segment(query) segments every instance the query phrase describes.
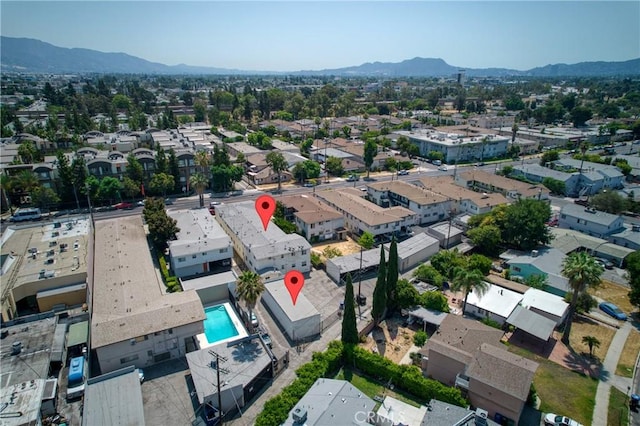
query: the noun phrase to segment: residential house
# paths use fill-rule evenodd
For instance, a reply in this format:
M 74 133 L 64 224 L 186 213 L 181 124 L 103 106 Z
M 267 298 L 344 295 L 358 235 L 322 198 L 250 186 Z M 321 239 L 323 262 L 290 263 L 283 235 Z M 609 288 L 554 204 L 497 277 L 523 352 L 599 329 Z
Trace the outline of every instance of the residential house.
M 557 326 L 563 323 L 568 312 L 569 305 L 562 297 L 534 288 L 529 288 L 524 294 L 520 305 L 529 310 L 537 313 L 549 319 L 553 320 L 556 326 Z
M 416 214 L 410 210 L 403 207 L 398 207 L 383 208 L 363 198 L 362 191 L 354 188 L 344 188 L 339 191 L 333 190 L 316 191 L 316 196 L 340 212 L 344 215 L 346 228 L 356 237 L 367 231 L 374 235 L 380 241 L 390 240 L 392 235 L 399 234 L 407 234 L 410 229 L 416 222 Z
M 329 240 L 338 239 L 344 239 L 346 232 L 344 217 L 339 211 L 323 203 L 317 198 L 306 195 L 294 195 L 277 198 L 277 201 L 283 204 L 285 211 L 285 219 L 294 222 L 297 228 L 306 239 L 312 243 Z
M 376 412 L 376 416 L 370 422 L 378 426 L 423 425 L 435 425 L 452 426 L 457 425 L 498 426 L 498 424 L 489 418 L 487 411 L 480 408 L 473 410 L 469 408 L 461 407 L 440 401 L 432 398 L 427 404 L 416 407 L 389 396 L 385 396 L 380 406 Z
M 580 189 L 585 189 L 588 195 L 595 194 L 604 190 L 609 190 L 622 188 L 625 177 L 620 170 L 615 166 L 604 164 L 578 160 L 571 158 L 563 158 L 553 162 L 553 169 L 573 173 L 582 171 L 582 176 L 580 176 Z
M 474 289 L 468 294 L 464 313 L 469 314 L 482 319 L 486 318 L 496 322 L 502 326 L 507 320 L 513 311 L 521 302 L 523 297 L 520 293 L 488 283 L 485 283 L 488 287 L 486 291 L 481 293 Z
M 548 245 L 559 250 L 566 255 L 578 250 L 585 250 L 594 256 L 600 257 L 610 260 L 615 263 L 618 267 L 622 267 L 624 260 L 629 254 L 634 252 L 633 248 L 620 245 L 625 243 L 625 240 L 618 240 L 618 236 L 628 232 L 628 229 L 622 233 L 614 234 L 608 237 L 612 241 L 616 241 L 620 244 L 615 244 L 604 239 L 587 235 L 575 230 L 554 227 L 550 230 L 554 237 Z
M 419 129 L 414 131 L 398 131 L 394 132 L 395 135 L 408 137 L 409 141 L 418 146 L 421 155 L 426 157 L 432 152 L 440 152 L 443 156 L 443 161 L 448 164 L 452 164 L 456 162 L 468 162 L 503 156 L 507 151 L 510 138 L 492 134 L 473 136 L 466 136 L 461 133 L 448 133 L 427 129 Z
M 175 240 L 168 241 L 168 247 L 172 273 L 181 278 L 212 272 L 230 267 L 233 254 L 233 246 L 229 237 L 207 209 L 190 210 L 170 211 L 169 216 L 176 220 L 179 231 Z
M 408 209 L 416 213 L 417 220 L 419 225 L 432 223 L 448 219 L 451 213 L 453 203 L 450 198 L 409 183 L 397 180 L 389 182 L 379 182 L 367 185 L 367 190 L 368 198 L 381 207 L 400 206 Z
M 624 231 L 624 220 L 622 216 L 599 211 L 592 208 L 574 204 L 567 204 L 562 207 L 558 220 L 558 227 L 567 229 L 576 230 L 585 234 L 601 238 L 607 238 L 613 234 Z
M 101 260 L 94 263 L 93 275 L 89 278 L 93 291 L 92 315 L 91 328 L 91 348 L 96 353 L 99 369 L 104 374 L 131 365 L 141 368 L 172 359 L 180 358 L 187 353 L 187 347 L 195 336 L 204 332 L 203 323 L 205 315 L 202 303 L 194 290 L 166 294 L 161 277 L 157 274 L 148 246 L 144 227 L 140 216 L 127 216 L 95 222 L 95 252 L 93 257 Z
M 550 178 L 564 183 L 565 187 L 565 195 L 573 196 L 579 194 L 581 178 L 579 173 L 567 173 L 541 166 L 538 164 L 525 164 L 514 166 L 511 176 L 517 177 L 521 177 L 529 181 L 542 183 L 545 178 Z
M 259 274 L 276 271 L 284 275 L 288 270 L 295 269 L 304 274 L 309 272 L 311 268 L 310 255 L 311 246 L 305 238 L 297 234 L 286 234 L 271 221 L 265 230 L 260 218 L 256 212 L 254 201 L 248 201 L 216 206 L 216 219 L 231 238 L 235 252 L 247 268 Z
M 613 243 L 619 246 L 636 250 L 640 250 L 640 225 L 630 225 L 632 226 L 625 225 L 623 231 L 619 232 L 609 235 L 608 239 Z
M 500 343 L 503 332 L 478 322 L 455 315 L 448 315 L 420 352 L 423 356 L 423 367 L 426 371 L 426 375 L 450 386 L 454 385 L 464 390 L 472 405 L 486 410 L 493 419 L 498 414 L 517 423 L 526 402 L 535 371 L 539 367 L 537 363 L 510 353 Z
M 456 184 L 451 176 L 432 176 L 430 177 L 422 177 L 417 181 L 422 187 L 432 192 L 448 198 L 452 201 L 451 209 L 454 215 L 466 213 L 473 215 L 481 214 L 490 212 L 493 208 L 499 205 L 507 204 L 508 200 L 502 194 L 496 193 L 486 193 L 476 192 Z
M 563 297 L 570 289 L 567 279 L 562 274 L 562 264 L 566 256 L 560 250 L 549 247 L 545 247 L 523 254 L 512 255 L 507 252 L 502 254 L 501 258 L 505 259 L 509 267 L 511 276 L 519 276 L 525 279 L 533 275 L 537 275 L 546 277 L 546 284 L 544 290 Z
M 499 193 L 511 200 L 526 199 L 548 200 L 550 192 L 547 188 L 541 185 L 534 185 L 501 176 L 478 169 L 476 170 L 464 171 L 455 175 L 454 180 L 456 184 L 480 192 L 495 193 Z
M 334 424 L 355 425 L 369 425 L 369 420 L 375 417 L 373 410 L 377 403 L 347 381 L 331 379 L 319 378 L 289 413 L 288 417 L 282 426 L 306 425 L 311 426 L 322 426 Z

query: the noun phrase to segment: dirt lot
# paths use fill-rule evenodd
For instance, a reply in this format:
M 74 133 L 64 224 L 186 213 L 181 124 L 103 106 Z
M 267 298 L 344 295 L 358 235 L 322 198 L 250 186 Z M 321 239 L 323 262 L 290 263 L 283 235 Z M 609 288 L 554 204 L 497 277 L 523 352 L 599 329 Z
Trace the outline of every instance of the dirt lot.
M 389 359 L 395 363 L 400 363 L 407 352 L 413 345 L 413 338 L 415 331 L 408 327 L 403 327 L 398 319 L 389 319 L 382 322 L 379 327 L 374 329 L 367 337 L 366 342 L 361 344 L 360 346 L 375 353 L 377 353 Z
M 597 322 L 582 318 L 578 318 L 573 322 L 570 339 L 570 343 L 573 349 L 579 353 L 581 353 L 588 357 L 589 351 L 588 345 L 582 342 L 582 338 L 585 336 L 595 336 L 600 342 L 600 346 L 597 348 L 594 347 L 594 357 L 602 361 L 605 357 L 612 340 L 615 334 L 615 329 Z
M 333 241 L 329 243 L 319 243 L 312 246 L 312 251 L 316 252 L 322 256 L 323 251 L 328 247 L 330 247 L 339 250 L 342 256 L 350 254 L 357 253 L 360 251 L 360 246 L 354 240 L 347 236 L 347 239 L 343 241 Z
M 629 291 L 629 288 L 609 281 L 603 280 L 600 286 L 595 289 L 589 289 L 589 293 L 592 295 L 613 303 L 619 307 L 620 309 L 628 314 L 635 311 L 636 309 L 629 301 L 628 295 Z
M 626 377 L 632 377 L 636 359 L 640 350 L 640 333 L 634 330 L 633 329 L 627 339 L 620 357 L 616 372 L 616 374 Z

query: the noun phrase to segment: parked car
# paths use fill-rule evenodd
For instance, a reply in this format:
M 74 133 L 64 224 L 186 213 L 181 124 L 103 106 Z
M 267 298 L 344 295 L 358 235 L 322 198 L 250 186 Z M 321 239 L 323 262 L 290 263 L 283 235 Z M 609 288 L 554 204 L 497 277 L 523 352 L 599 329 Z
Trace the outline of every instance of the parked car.
M 272 341 L 269 334 L 265 332 L 261 332 L 261 334 L 260 335 L 264 343 L 270 348 L 272 348 Z
M 145 378 L 143 369 L 138 368 L 137 371 L 139 378 L 140 383 L 143 383 Z
M 259 323 L 256 314 L 255 316 L 255 312 L 251 312 L 250 318 L 251 324 L 254 327 L 258 327 Z
M 599 263 L 605 268 L 610 270 L 614 268 L 614 266 L 615 266 L 613 262 L 607 259 L 600 258 L 596 258 L 597 262 Z
M 438 167 L 438 170 L 441 171 L 448 171 L 448 167 L 446 165 L 442 165 Z
M 174 204 L 174 200 L 170 198 L 166 198 L 164 201 L 164 204 L 167 205 L 172 205 Z
M 600 310 L 613 317 L 621 321 L 627 321 L 627 315 L 623 312 L 615 305 L 609 302 L 602 302 L 599 306 Z
M 432 163 L 433 164 L 436 166 L 441 166 L 442 164 L 441 160 L 433 160 Z
M 409 171 L 403 169 L 398 171 L 398 175 L 405 176 L 403 175 L 408 175 L 409 173 Z
M 116 209 L 131 209 L 133 206 L 133 204 L 126 202 L 120 202 L 122 203 L 118 203 L 113 206 Z
M 359 176 L 354 174 L 351 174 L 347 179 L 348 182 L 354 182 L 359 180 Z
M 583 425 L 574 420 L 564 416 L 557 415 L 552 413 L 547 413 L 544 418 L 544 422 L 546 426 L 583 426 Z

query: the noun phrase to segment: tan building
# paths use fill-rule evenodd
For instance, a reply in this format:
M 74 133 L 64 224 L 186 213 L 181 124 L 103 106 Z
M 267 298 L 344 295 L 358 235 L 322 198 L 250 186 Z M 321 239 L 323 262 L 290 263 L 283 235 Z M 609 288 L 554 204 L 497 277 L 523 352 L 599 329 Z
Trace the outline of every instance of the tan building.
M 335 209 L 323 203 L 318 199 L 314 197 L 305 195 L 294 195 L 281 197 L 276 200 L 283 204 L 285 208 L 285 218 L 295 223 L 297 228 L 307 240 L 313 243 L 319 241 L 323 241 L 335 239 L 344 239 L 346 232 L 343 215 Z
M 512 354 L 505 349 L 500 341 L 503 332 L 485 325 L 479 322 L 454 315 L 447 315 L 427 344 L 420 352 L 423 356 L 423 365 L 426 375 L 450 386 L 455 386 L 463 390 L 473 406 L 486 410 L 492 418 L 497 414 L 512 420 L 517 424 L 527 399 L 532 381 L 538 364 L 522 357 Z
M 459 173 L 455 176 L 455 184 L 480 192 L 495 193 L 499 193 L 512 200 L 525 199 L 549 200 L 550 191 L 542 185 L 531 184 L 513 179 L 511 179 L 481 170 L 470 170 Z
M 84 304 L 87 299 L 87 259 L 89 240 L 90 221 L 86 218 L 71 218 L 63 220 L 23 227 L 10 227 L 4 232 L 2 244 L 2 273 L 0 279 L 2 316 L 3 321 L 8 321 L 23 313 L 43 312 L 55 308 L 63 308 Z
M 434 176 L 432 177 L 424 177 L 420 178 L 419 183 L 426 189 L 449 198 L 453 201 L 452 208 L 455 214 L 468 213 L 472 215 L 486 213 L 490 212 L 496 206 L 509 203 L 507 198 L 498 193 L 487 193 L 477 192 L 455 184 L 452 176 Z
M 96 221 L 95 259 L 99 259 L 94 266 L 92 313 L 91 330 L 91 346 L 96 352 L 102 374 L 132 365 L 140 368 L 163 361 L 184 356 L 195 335 L 203 333 L 204 308 L 195 290 L 167 294 L 161 278 L 153 263 L 141 217 L 139 215 Z

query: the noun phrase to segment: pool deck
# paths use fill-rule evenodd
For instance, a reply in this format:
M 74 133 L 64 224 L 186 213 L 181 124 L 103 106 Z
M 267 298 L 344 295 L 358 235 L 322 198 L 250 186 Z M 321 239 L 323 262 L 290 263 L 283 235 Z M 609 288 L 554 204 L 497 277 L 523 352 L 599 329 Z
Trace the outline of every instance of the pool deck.
M 209 347 L 236 340 L 249 336 L 240 319 L 234 310 L 229 302 L 224 302 L 224 303 L 207 306 L 204 309 L 220 306 L 224 306 L 226 311 L 234 326 L 238 333 L 237 335 L 217 341 L 211 344 L 204 333 L 196 335 L 196 339 L 198 344 L 199 349 L 204 349 Z

